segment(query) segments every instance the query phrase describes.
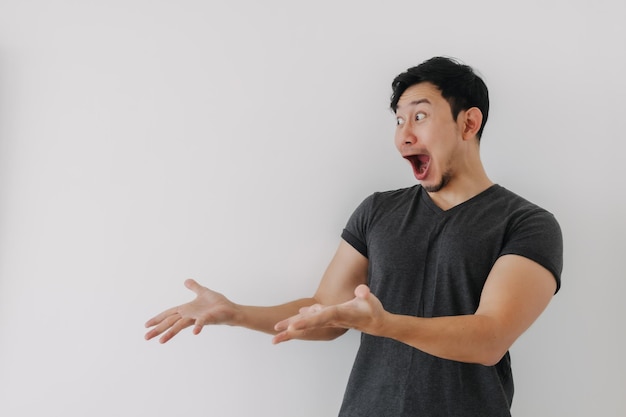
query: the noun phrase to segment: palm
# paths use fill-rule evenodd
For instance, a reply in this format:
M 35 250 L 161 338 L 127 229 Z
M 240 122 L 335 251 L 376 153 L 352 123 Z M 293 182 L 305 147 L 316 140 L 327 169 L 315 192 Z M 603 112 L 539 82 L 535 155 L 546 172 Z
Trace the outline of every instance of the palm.
M 226 297 L 219 293 L 203 287 L 197 293 L 197 297 L 192 301 L 178 307 L 178 314 L 185 319 L 191 319 L 195 321 L 201 321 L 205 324 L 223 324 L 228 322 L 233 317 L 233 304 Z
M 198 334 L 204 325 L 211 324 L 228 324 L 233 318 L 237 307 L 229 300 L 221 294 L 199 285 L 196 281 L 190 279 L 185 282 L 185 286 L 196 293 L 196 298 L 190 302 L 167 310 L 152 318 L 146 323 L 146 327 L 154 327 L 144 336 L 148 340 L 165 332 L 165 334 L 161 337 L 160 342 L 165 343 L 185 328 L 194 325 L 194 334 Z
M 380 301 L 372 294 L 367 286 L 361 285 L 355 289 L 355 298 L 341 304 L 327 306 L 316 304 L 309 307 L 301 308 L 299 314 L 279 322 L 274 329 L 280 332 L 274 339 L 274 344 L 300 337 L 298 335 L 317 328 L 332 327 L 348 329 L 352 328 L 367 333 L 373 333 L 381 324 L 385 311 Z

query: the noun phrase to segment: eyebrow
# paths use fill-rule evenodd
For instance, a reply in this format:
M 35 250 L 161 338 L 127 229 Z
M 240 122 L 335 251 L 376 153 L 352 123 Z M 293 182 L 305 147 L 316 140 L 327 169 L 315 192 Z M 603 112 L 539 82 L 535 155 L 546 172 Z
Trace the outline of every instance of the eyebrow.
M 426 104 L 432 104 L 428 99 L 424 98 L 422 99 L 412 101 L 406 105 L 401 107 L 417 106 L 415 105 L 417 105 L 425 103 Z M 396 108 L 396 114 L 400 107 L 401 106 L 399 106 L 397 107 Z

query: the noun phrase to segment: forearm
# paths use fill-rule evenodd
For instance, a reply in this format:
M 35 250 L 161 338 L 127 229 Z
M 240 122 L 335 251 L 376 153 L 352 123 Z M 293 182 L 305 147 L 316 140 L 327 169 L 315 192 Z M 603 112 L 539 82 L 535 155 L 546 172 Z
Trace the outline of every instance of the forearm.
M 273 327 L 279 322 L 289 317 L 296 315 L 302 307 L 307 307 L 317 303 L 316 298 L 302 298 L 284 304 L 264 307 L 254 306 L 237 305 L 238 313 L 231 324 L 274 335 L 278 333 Z M 331 340 L 345 333 L 346 329 L 328 328 L 320 328 L 301 333 L 298 338 L 304 340 Z
M 385 312 L 382 319 L 376 322 L 374 328 L 378 335 L 395 339 L 438 357 L 460 361 L 490 365 L 497 363 L 520 335 L 526 331 L 547 306 L 556 289 L 556 283 L 551 272 L 533 261 L 519 256 L 509 255 L 499 258 L 489 275 L 482 292 L 480 302 L 476 314 L 434 318 L 423 318 L 394 315 Z
M 431 318 L 424 318 L 392 314 L 388 312 L 376 335 L 397 340 L 437 357 L 463 362 L 492 365 L 498 362 L 506 352 L 513 341 L 506 338 L 495 320 L 487 316 L 477 315 L 467 315 Z
M 314 304 L 316 301 L 312 298 L 303 298 L 283 304 L 272 306 L 258 306 L 236 305 L 237 314 L 234 317 L 231 325 L 243 327 L 253 330 L 259 331 L 271 334 L 275 334 L 274 326 L 278 322 L 289 316 L 297 314 L 300 308 Z
M 385 310 L 380 300 L 364 285 L 358 285 L 354 291 L 354 298 L 346 302 L 304 310 L 299 314 L 278 324 L 280 332 L 275 338 L 275 342 L 283 342 L 298 337 L 299 332 L 328 328 L 355 329 L 367 334 L 394 339 L 437 357 L 463 362 L 493 365 L 500 361 L 512 344 L 533 322 L 545 308 L 554 293 L 556 284 L 550 271 L 523 257 L 508 255 L 497 260 L 483 289 L 480 303 L 475 314 L 432 318 L 425 318 L 393 314 Z

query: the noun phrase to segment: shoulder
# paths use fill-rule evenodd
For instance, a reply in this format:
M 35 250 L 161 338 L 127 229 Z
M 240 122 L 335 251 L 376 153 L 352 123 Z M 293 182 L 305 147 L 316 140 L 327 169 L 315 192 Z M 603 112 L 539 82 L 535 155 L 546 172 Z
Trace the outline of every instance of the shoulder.
M 504 214 L 511 219 L 523 220 L 527 218 L 542 218 L 558 224 L 553 214 L 537 204 L 497 184 L 492 187 L 491 192 L 484 201 L 483 204 L 493 210 L 497 210 L 500 213 Z
M 374 205 L 380 205 L 395 204 L 410 201 L 417 197 L 422 189 L 420 184 L 409 187 L 375 192 L 366 198 Z
M 511 216 L 512 220 L 517 220 L 521 222 L 526 222 L 527 220 L 531 220 L 548 223 L 558 227 L 558 222 L 553 214 L 544 208 L 533 202 L 501 186 L 497 186 L 496 192 L 494 193 L 499 205 L 507 213 Z
M 387 219 L 391 216 L 399 216 L 406 212 L 411 203 L 417 199 L 420 194 L 421 186 L 417 185 L 415 186 L 392 190 L 374 192 L 365 198 L 354 211 L 348 222 L 355 228 L 359 228 L 364 230 L 365 226 L 369 225 L 373 222 L 377 222 L 383 219 Z
M 507 218 L 506 237 L 502 254 L 514 254 L 523 256 L 535 261 L 551 271 L 557 280 L 557 292 L 560 285 L 560 277 L 563 266 L 563 240 L 561 228 L 556 218 L 552 213 L 536 204 L 500 186 L 499 193 L 507 209 Z

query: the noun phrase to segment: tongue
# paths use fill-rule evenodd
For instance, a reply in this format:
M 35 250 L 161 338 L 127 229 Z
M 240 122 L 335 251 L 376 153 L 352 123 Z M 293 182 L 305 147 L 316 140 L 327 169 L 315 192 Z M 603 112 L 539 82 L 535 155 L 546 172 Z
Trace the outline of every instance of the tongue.
M 420 174 L 424 174 L 427 169 L 429 165 L 430 159 L 431 158 L 427 155 L 419 155 L 415 158 L 419 161 L 418 169 Z

